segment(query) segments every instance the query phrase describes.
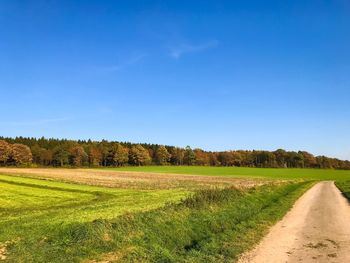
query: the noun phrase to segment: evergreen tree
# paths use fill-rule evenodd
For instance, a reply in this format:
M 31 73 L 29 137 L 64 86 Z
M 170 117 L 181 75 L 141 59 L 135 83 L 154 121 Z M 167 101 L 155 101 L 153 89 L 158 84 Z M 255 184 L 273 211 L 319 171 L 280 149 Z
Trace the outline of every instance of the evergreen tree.
M 188 146 L 185 148 L 184 157 L 184 164 L 189 165 L 194 165 L 196 161 L 196 157 L 194 151 L 190 148 L 192 147 Z

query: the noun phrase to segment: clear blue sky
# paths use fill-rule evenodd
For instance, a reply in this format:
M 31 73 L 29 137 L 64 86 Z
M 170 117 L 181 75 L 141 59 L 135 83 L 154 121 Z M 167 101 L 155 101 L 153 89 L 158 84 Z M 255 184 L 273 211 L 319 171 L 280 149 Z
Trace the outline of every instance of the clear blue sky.
M 0 8 L 0 134 L 4 136 L 40 136 L 79 139 L 103 139 L 198 147 L 208 150 L 247 149 L 267 149 L 307 150 L 314 153 L 350 159 L 350 3 L 346 0 L 321 1 L 146 1 L 27 1 L 1 0 Z

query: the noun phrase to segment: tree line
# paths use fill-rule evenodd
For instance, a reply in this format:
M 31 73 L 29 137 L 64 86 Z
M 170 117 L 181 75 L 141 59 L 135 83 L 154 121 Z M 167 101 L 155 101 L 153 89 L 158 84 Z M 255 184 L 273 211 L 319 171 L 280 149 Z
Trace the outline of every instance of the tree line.
M 193 149 L 188 146 L 185 148 L 152 144 L 137 144 L 126 142 L 78 140 L 35 138 L 18 137 L 14 138 L 0 137 L 0 165 L 31 165 L 44 166 L 73 167 L 115 167 L 129 165 L 137 166 L 146 165 L 190 165 L 213 166 L 224 166 L 278 168 L 312 168 L 335 169 L 350 169 L 350 162 L 324 156 L 315 156 L 308 152 L 304 151 L 287 151 L 279 149 L 275 151 L 252 151 L 244 150 L 213 152 L 200 149 Z

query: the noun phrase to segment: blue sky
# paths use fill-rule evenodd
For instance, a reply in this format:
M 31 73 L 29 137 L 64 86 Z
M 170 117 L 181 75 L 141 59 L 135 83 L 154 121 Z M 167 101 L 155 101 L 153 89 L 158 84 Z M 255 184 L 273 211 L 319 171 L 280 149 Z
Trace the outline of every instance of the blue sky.
M 0 5 L 0 109 L 0 134 L 4 136 L 39 136 L 79 139 L 103 139 L 198 147 L 208 150 L 249 149 L 273 149 L 303 150 L 350 160 L 350 104 L 350 3 L 345 0 L 323 1 L 76 1 L 27 1 L 1 0 Z

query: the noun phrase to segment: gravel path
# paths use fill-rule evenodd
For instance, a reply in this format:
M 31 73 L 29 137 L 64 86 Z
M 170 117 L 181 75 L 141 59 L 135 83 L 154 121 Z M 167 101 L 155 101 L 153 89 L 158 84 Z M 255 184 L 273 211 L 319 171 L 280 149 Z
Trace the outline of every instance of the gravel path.
M 255 249 L 243 255 L 239 262 L 242 263 L 258 263 L 311 262 L 350 262 L 350 204 L 333 183 L 328 181 L 318 183 L 303 195 L 295 204 L 293 208 L 281 221 L 271 228 L 270 232 Z

